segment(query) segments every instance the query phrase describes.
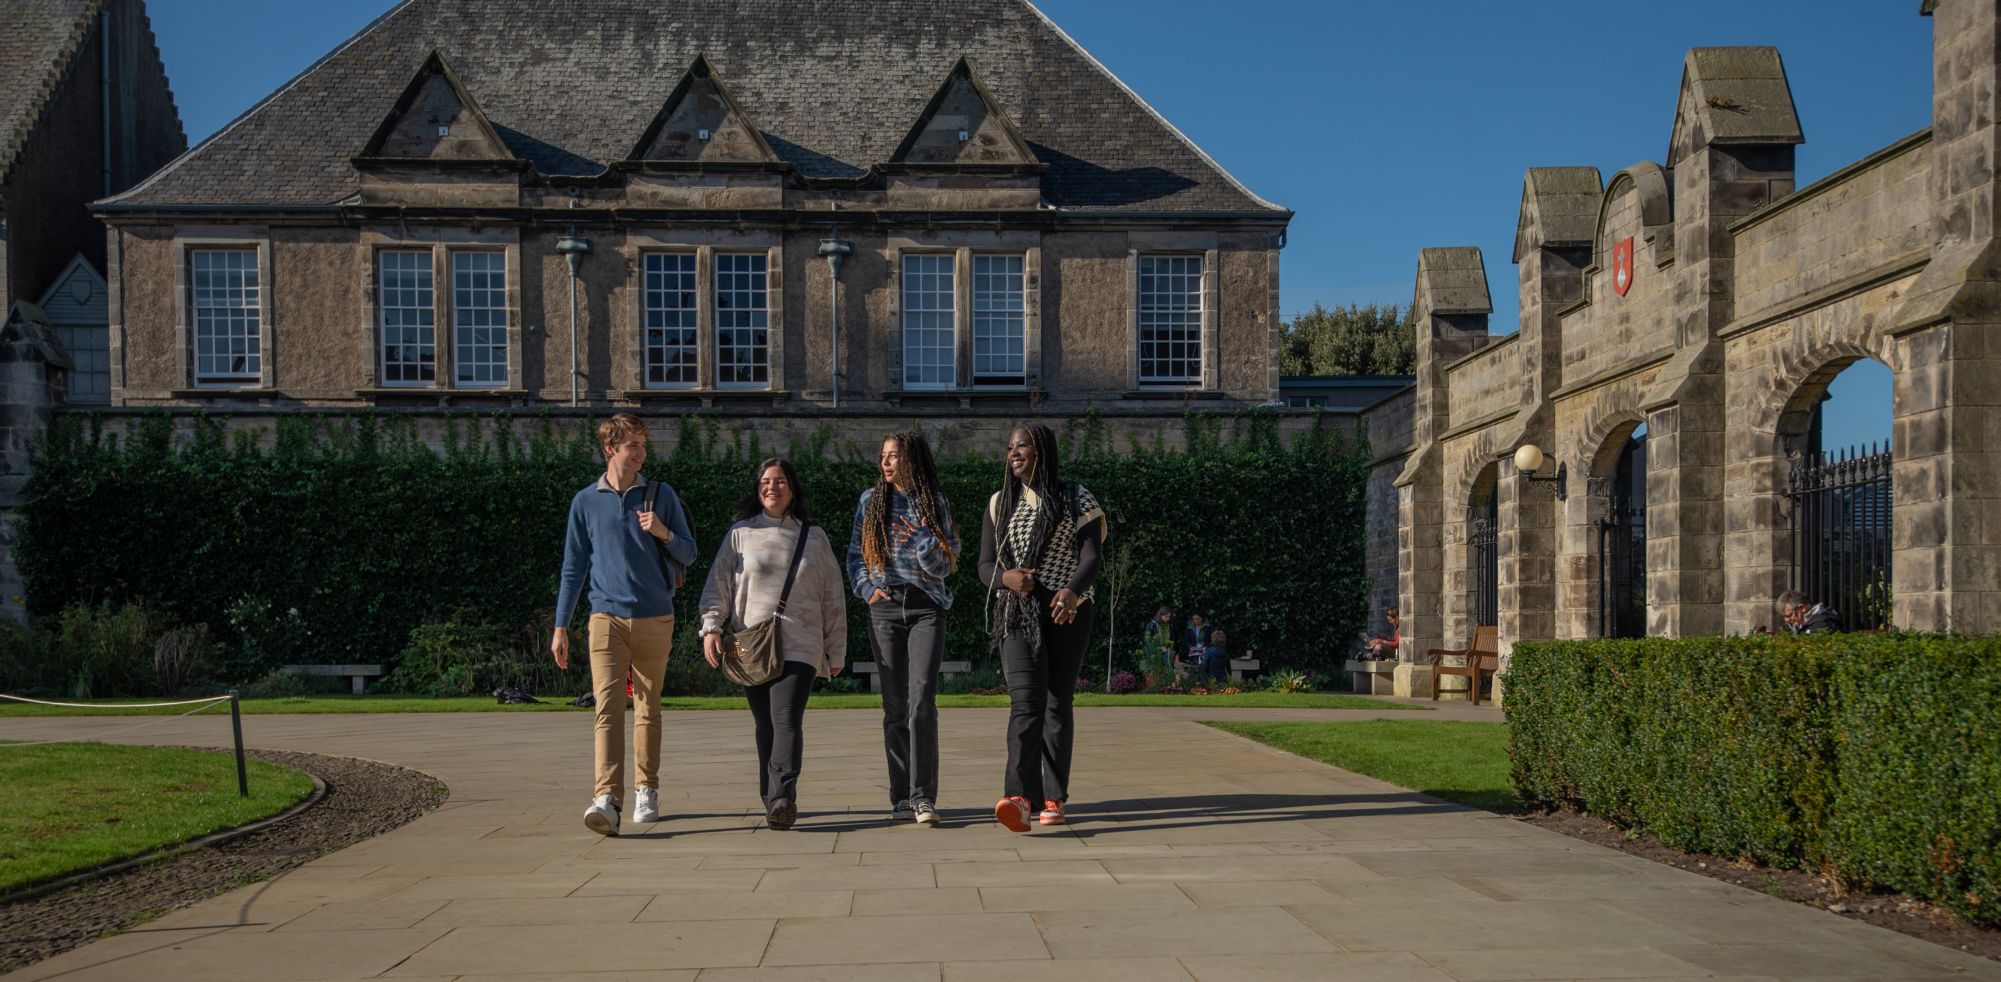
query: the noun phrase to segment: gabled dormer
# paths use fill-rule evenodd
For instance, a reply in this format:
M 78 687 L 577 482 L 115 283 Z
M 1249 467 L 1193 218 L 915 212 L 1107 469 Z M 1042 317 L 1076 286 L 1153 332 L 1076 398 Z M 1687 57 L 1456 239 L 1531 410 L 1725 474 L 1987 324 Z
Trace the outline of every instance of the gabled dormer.
M 620 167 L 630 170 L 653 172 L 718 169 L 781 169 L 779 158 L 705 58 L 698 54 Z
M 514 155 L 440 52 L 433 49 L 354 161 L 355 166 L 364 170 L 413 166 L 524 169 L 528 166 Z
M 963 56 L 944 80 L 886 166 L 886 171 L 963 171 L 1001 173 L 1035 173 L 1044 169 L 1019 131 L 977 77 Z

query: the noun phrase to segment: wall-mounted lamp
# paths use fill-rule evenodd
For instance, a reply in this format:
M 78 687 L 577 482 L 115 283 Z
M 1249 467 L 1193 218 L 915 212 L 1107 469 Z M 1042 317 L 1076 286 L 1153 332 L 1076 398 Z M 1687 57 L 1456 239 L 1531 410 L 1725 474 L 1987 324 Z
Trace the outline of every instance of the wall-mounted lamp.
M 832 361 L 830 370 L 834 410 L 840 408 L 840 326 L 839 271 L 843 259 L 854 252 L 851 242 L 837 239 L 831 235 L 819 242 L 817 253 L 827 259 L 830 275 L 830 333 Z
M 1528 482 L 1546 482 L 1551 484 L 1555 499 L 1561 501 L 1566 500 L 1567 494 L 1566 486 L 1567 472 L 1565 465 L 1558 463 L 1553 475 L 1545 476 L 1537 476 L 1535 472 L 1541 470 L 1547 462 L 1544 452 L 1533 444 L 1523 444 L 1516 452 L 1513 459 L 1517 469 Z
M 580 406 L 580 360 L 577 313 L 577 283 L 580 264 L 584 256 L 590 253 L 592 248 L 590 240 L 577 235 L 574 226 L 568 234 L 558 239 L 553 250 L 566 258 L 570 276 L 570 316 L 572 367 L 571 372 L 572 392 L 570 406 Z

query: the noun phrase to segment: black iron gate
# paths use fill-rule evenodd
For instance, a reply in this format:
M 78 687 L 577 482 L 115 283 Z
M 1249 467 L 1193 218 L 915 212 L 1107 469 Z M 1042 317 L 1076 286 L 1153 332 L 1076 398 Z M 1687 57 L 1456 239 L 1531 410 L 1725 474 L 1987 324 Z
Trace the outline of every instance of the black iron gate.
M 1599 593 L 1601 636 L 1619 638 L 1643 637 L 1646 633 L 1646 583 L 1645 438 L 1633 438 L 1623 452 L 1612 480 L 1606 517 L 1598 523 Z
M 1498 590 L 1498 560 L 1496 540 L 1496 522 L 1490 517 L 1482 517 L 1472 521 L 1469 539 L 1474 587 L 1474 617 L 1476 626 L 1497 626 Z
M 1892 457 L 1889 446 L 1870 445 L 1837 452 L 1795 455 L 1783 494 L 1789 501 L 1792 545 L 1791 585 L 1813 600 L 1833 607 L 1846 630 L 1877 630 L 1889 626 L 1891 605 L 1890 572 Z

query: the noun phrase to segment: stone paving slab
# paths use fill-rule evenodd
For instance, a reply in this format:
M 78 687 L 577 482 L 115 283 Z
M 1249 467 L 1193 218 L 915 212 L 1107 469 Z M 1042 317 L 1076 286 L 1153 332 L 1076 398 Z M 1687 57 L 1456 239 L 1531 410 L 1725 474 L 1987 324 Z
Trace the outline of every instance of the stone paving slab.
M 1571 979 L 2001 979 L 2001 965 L 1293 757 L 1195 724 L 1193 719 L 1362 719 L 1388 711 L 1093 709 L 1080 711 L 1071 826 L 1011 834 L 990 820 L 1003 762 L 1004 710 L 944 711 L 941 827 L 889 822 L 875 711 L 810 711 L 799 826 L 786 833 L 761 828 L 747 713 L 681 712 L 668 716 L 662 823 L 603 840 L 579 821 L 590 794 L 590 717 L 580 714 L 246 717 L 246 740 L 254 746 L 374 758 L 429 772 L 452 789 L 444 808 L 396 831 L 11 975 L 7 979 L 332 980 L 365 978 L 607 982 L 1060 980 L 1229 982 Z M 0 741 L 84 735 L 119 724 L 85 718 L 0 718 Z M 227 727 L 192 717 L 146 731 L 145 742 L 217 745 Z M 1423 718 L 1499 719 L 1491 708 L 1448 704 Z

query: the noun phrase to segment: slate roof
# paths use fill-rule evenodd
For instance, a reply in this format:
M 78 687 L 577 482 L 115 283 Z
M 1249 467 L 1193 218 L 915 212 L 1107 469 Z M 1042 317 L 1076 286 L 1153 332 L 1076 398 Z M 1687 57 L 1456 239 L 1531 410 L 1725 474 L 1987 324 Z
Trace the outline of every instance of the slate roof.
M 57 88 L 93 22 L 101 0 L 0 0 L 0 179 L 4 179 Z
M 351 163 L 432 49 L 440 50 L 514 153 L 545 175 L 592 176 L 626 155 L 698 54 L 705 57 L 779 156 L 808 178 L 859 178 L 890 158 L 957 61 L 964 56 L 1044 164 L 1044 196 L 1058 208 L 1287 214 L 1242 187 L 1025 0 L 605 0 L 582 6 L 536 0 L 407 0 L 190 153 L 112 203 L 155 206 L 182 204 L 323 205 L 342 201 L 358 189 Z

